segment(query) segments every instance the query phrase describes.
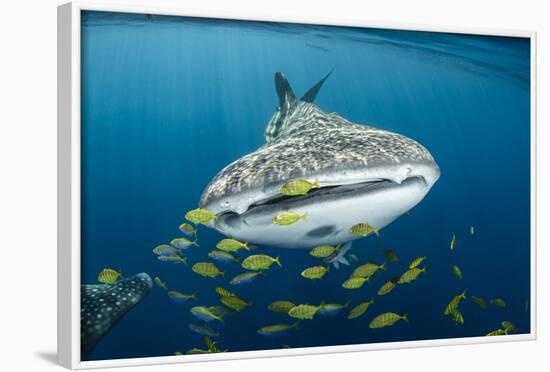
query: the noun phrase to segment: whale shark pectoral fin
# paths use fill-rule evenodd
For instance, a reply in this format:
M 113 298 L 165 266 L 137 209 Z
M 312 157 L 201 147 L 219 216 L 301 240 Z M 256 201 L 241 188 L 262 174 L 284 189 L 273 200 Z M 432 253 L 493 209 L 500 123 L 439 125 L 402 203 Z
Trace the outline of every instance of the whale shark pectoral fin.
M 352 247 L 353 243 L 353 241 L 349 241 L 344 244 L 344 245 L 340 247 L 340 251 L 338 255 L 338 256 L 342 257 L 345 256 Z
M 346 259 L 348 258 L 342 257 L 338 259 L 338 262 L 342 263 L 344 265 L 349 266 L 350 264 L 348 260 Z
M 290 107 L 291 103 L 292 103 L 297 99 L 288 81 L 285 76 L 280 72 L 275 73 L 275 86 L 277 94 L 279 98 L 279 106 L 282 113 L 286 113 Z
M 349 261 L 344 257 L 351 248 L 353 243 L 352 241 L 349 241 L 339 248 L 337 255 L 332 259 L 329 262 L 333 264 L 333 266 L 337 269 L 339 269 L 339 264 L 343 264 L 344 265 L 349 266 Z
M 315 99 L 322 86 L 326 80 L 332 73 L 334 71 L 334 67 L 327 75 L 316 84 L 307 91 L 300 99 L 300 100 L 305 102 L 312 103 Z

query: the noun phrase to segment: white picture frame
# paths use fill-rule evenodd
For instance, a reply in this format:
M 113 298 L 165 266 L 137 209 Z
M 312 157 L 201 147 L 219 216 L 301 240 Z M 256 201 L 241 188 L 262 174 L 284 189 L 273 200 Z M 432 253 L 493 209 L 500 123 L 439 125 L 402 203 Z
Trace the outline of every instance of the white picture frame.
M 352 21 L 348 20 L 312 18 L 306 15 L 299 17 L 276 17 L 259 14 L 230 14 L 225 12 L 201 11 L 172 8 L 163 8 L 152 5 L 123 5 L 117 2 L 101 3 L 75 1 L 58 7 L 58 13 L 58 360 L 60 365 L 72 369 L 79 369 L 192 362 L 314 354 L 320 354 L 468 344 L 536 340 L 536 147 L 536 33 L 532 31 L 501 30 L 462 28 L 422 25 L 377 23 L 358 20 Z M 531 333 L 496 337 L 478 337 L 339 346 L 254 351 L 196 355 L 190 355 L 183 358 L 176 356 L 96 361 L 81 361 L 80 354 L 80 153 L 80 13 L 85 10 L 137 13 L 246 20 L 377 28 L 522 37 L 530 39 L 531 53 L 531 274 L 530 316 L 531 322 Z

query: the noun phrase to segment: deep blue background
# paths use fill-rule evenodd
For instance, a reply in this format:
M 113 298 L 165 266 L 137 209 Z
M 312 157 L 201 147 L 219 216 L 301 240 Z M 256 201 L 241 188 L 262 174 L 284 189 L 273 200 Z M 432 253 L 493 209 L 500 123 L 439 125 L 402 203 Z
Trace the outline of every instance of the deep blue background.
M 82 24 L 82 163 L 83 174 L 82 283 L 95 283 L 97 273 L 106 266 L 121 269 L 126 276 L 141 272 L 161 277 L 170 288 L 188 293 L 198 291 L 199 304 L 218 305 L 213 288 L 226 283 L 193 275 L 189 267 L 158 262 L 150 250 L 177 237 L 185 212 L 196 207 L 203 188 L 222 167 L 263 144 L 263 131 L 277 104 L 272 74 L 282 70 L 299 96 L 334 67 L 334 72 L 317 97 L 316 104 L 327 111 L 335 111 L 351 121 L 365 123 L 407 135 L 428 147 L 441 168 L 442 176 L 425 199 L 412 211 L 384 229 L 379 240 L 373 236 L 355 243 L 353 251 L 363 260 L 383 261 L 382 248 L 390 247 L 397 251 L 400 261 L 359 290 L 351 291 L 340 288 L 352 268 L 333 270 L 321 281 L 307 281 L 298 273 L 317 262 L 306 250 L 267 250 L 266 254 L 281 255 L 283 269 L 275 267 L 257 281 L 236 289 L 242 298 L 255 302 L 253 307 L 215 327 L 220 333 L 219 346 L 234 351 L 279 348 L 282 344 L 297 347 L 472 336 L 480 336 L 499 327 L 502 320 L 514 321 L 522 332 L 529 332 L 529 315 L 524 306 L 529 296 L 530 228 L 529 40 L 518 38 L 210 20 L 156 16 L 151 22 L 143 15 L 84 12 Z M 202 337 L 189 331 L 188 324 L 197 320 L 189 313 L 190 304 L 174 304 L 161 289 L 155 287 L 148 297 L 126 315 L 99 343 L 88 359 L 104 359 L 169 355 L 202 346 Z M 347 320 L 344 314 L 302 322 L 301 329 L 279 338 L 265 338 L 255 333 L 260 326 L 290 321 L 287 316 L 265 310 L 272 300 L 287 299 L 296 303 L 359 302 L 373 298 L 376 302 L 361 319 Z M 499 296 L 508 301 L 508 308 L 481 310 L 470 301 L 460 306 L 466 323 L 459 327 L 441 313 L 451 298 L 465 288 L 471 293 L 488 299 Z M 426 254 L 428 274 L 382 298 L 375 294 L 386 280 L 404 271 L 412 258 Z M 372 331 L 367 326 L 374 315 L 388 311 L 409 313 L 410 323 Z M 189 262 L 202 261 L 222 236 L 204 227 L 200 230 L 200 248 L 189 249 Z M 465 277 L 462 283 L 452 276 L 449 264 L 459 264 Z M 228 279 L 242 271 L 237 263 L 224 267 Z M 449 243 L 452 232 L 457 234 L 457 249 L 451 253 Z M 471 223 L 477 228 L 473 237 L 467 232 Z

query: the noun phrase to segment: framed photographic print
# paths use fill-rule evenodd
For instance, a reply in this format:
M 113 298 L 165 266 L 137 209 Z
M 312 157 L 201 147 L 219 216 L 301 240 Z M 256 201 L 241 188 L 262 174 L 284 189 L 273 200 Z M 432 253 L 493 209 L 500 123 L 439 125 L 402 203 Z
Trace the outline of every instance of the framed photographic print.
M 59 7 L 59 321 L 59 362 L 68 369 L 196 361 L 535 339 L 535 33 L 391 25 L 325 19 L 265 17 L 261 15 L 200 13 L 181 10 L 74 2 Z

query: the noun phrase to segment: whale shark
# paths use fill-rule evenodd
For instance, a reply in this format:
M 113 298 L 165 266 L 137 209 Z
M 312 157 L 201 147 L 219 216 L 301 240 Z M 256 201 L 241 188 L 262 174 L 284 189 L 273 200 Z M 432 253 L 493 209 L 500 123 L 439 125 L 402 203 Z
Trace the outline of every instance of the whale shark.
M 108 332 L 114 324 L 147 295 L 152 288 L 153 283 L 149 275 L 145 273 L 141 273 L 134 276 L 122 279 L 112 285 L 106 284 L 93 285 L 87 284 L 81 285 L 81 353 L 84 357 L 91 351 L 104 334 Z
M 360 237 L 350 235 L 349 230 L 355 224 L 366 223 L 379 230 L 416 206 L 428 193 L 440 175 L 440 169 L 429 151 L 416 141 L 403 135 L 363 124 L 352 123 L 336 113 L 324 111 L 313 103 L 316 97 L 330 75 L 332 70 L 301 97 L 297 97 L 285 76 L 280 72 L 275 73 L 275 87 L 279 103 L 265 130 L 265 144 L 253 152 L 243 156 L 225 167 L 211 180 L 202 193 L 199 206 L 215 214 L 217 218 L 206 225 L 226 236 L 259 245 L 286 248 L 308 248 L 323 244 L 343 244 Z M 316 180 L 320 186 L 301 196 L 285 196 L 280 193 L 281 186 L 292 179 Z M 306 218 L 290 225 L 280 226 L 272 223 L 272 218 L 285 210 L 307 216 Z

